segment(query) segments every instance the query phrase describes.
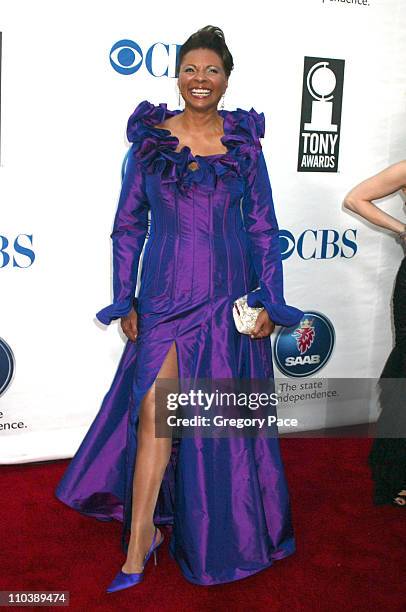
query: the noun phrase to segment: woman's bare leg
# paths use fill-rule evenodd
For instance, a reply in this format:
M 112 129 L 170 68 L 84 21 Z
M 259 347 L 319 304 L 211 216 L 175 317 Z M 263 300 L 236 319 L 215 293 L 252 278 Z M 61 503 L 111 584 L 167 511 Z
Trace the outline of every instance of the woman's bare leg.
M 137 449 L 133 483 L 131 531 L 126 561 L 122 567 L 122 572 L 131 573 L 141 572 L 144 558 L 151 544 L 155 529 L 153 521 L 153 516 L 163 476 L 171 454 L 172 438 L 155 438 L 155 381 L 143 398 L 140 409 L 137 436 Z M 178 378 L 178 366 L 175 342 L 173 342 L 167 354 L 159 372 L 157 378 Z M 157 542 L 161 541 L 162 537 L 160 531 L 157 535 Z

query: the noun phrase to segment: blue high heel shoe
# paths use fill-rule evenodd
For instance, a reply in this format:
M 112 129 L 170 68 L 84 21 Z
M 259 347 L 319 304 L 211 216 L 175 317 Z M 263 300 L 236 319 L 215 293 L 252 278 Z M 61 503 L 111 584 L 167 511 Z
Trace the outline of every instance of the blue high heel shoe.
M 157 550 L 164 540 L 164 534 L 161 540 L 156 546 L 156 541 L 158 529 L 155 525 L 155 530 L 152 542 L 150 547 L 144 558 L 143 567 L 142 571 L 138 573 L 126 573 L 120 570 L 107 589 L 107 592 L 113 592 L 125 589 L 140 583 L 143 580 L 145 567 L 152 553 L 154 554 L 154 565 L 157 565 Z

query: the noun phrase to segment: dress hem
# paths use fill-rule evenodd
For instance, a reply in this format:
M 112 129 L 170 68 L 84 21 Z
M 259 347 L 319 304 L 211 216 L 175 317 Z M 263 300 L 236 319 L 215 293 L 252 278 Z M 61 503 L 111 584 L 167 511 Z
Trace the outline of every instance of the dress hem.
M 216 580 L 209 579 L 203 582 L 195 579 L 186 573 L 184 571 L 172 550 L 171 544 L 170 542 L 168 548 L 170 557 L 177 563 L 183 576 L 188 582 L 201 586 L 213 586 L 233 582 L 247 578 L 271 567 L 275 561 L 278 561 L 288 557 L 296 552 L 296 548 L 294 540 L 291 540 L 291 543 L 285 546 L 283 550 L 279 551 L 272 556 L 271 560 L 268 564 L 256 569 L 247 571 L 243 570 L 238 570 L 234 573 L 234 577 L 223 580 Z

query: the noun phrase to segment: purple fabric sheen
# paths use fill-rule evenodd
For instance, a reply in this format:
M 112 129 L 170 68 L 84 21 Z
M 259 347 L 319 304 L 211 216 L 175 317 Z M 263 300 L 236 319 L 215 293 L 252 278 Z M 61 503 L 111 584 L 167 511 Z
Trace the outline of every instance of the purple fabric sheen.
M 113 303 L 95 314 L 99 321 L 107 325 L 113 320 L 128 314 L 135 291 L 139 259 L 148 229 L 148 202 L 143 186 L 144 177 L 137 162 L 141 163 L 146 173 L 160 175 L 161 182 L 178 182 L 180 190 L 184 192 L 195 184 L 203 183 L 206 192 L 217 189 L 217 177 L 226 178 L 227 174 L 242 176 L 247 179 L 247 187 L 244 199 L 249 202 L 243 207 L 252 251 L 251 255 L 256 272 L 267 294 L 260 297 L 269 315 L 276 324 L 290 326 L 299 321 L 303 313 L 296 308 L 286 305 L 283 296 L 283 281 L 282 264 L 278 240 L 278 230 L 268 173 L 260 142 L 265 133 L 265 117 L 254 110 L 218 111 L 224 117 L 224 135 L 221 140 L 229 150 L 225 154 L 202 157 L 192 155 L 189 147 L 185 146 L 179 153 L 175 151 L 179 141 L 168 130 L 154 127 L 165 119 L 180 113 L 180 109 L 169 111 L 165 102 L 156 106 L 146 100 L 138 104 L 127 123 L 127 138 L 132 144 L 129 154 L 112 234 L 113 246 Z M 199 170 L 190 172 L 188 163 L 200 160 Z M 249 296 L 247 305 L 254 306 L 253 297 Z
M 99 321 L 106 325 L 108 325 L 114 320 L 128 315 L 131 309 L 137 310 L 138 304 L 138 298 L 134 297 L 132 300 L 130 296 L 126 301 L 114 303 L 97 312 L 96 316 Z
M 257 167 L 249 174 L 243 204 L 244 220 L 248 238 L 250 254 L 260 285 L 260 290 L 255 290 L 248 293 L 247 302 L 250 307 L 264 306 L 273 322 L 278 325 L 291 326 L 299 322 L 304 313 L 300 310 L 294 307 L 286 305 L 283 293 L 283 274 L 279 238 L 279 229 L 275 213 L 271 185 L 263 152 L 261 151 L 258 158 Z
M 148 228 L 148 200 L 144 190 L 144 179 L 131 149 L 127 161 L 119 200 L 111 235 L 113 252 L 113 304 L 106 307 L 96 313 L 97 319 L 107 325 L 113 320 L 128 314 L 132 306 L 136 285 L 139 261 Z
M 249 292 L 247 295 L 247 304 L 251 307 L 259 307 L 263 306 L 266 310 L 270 318 L 275 324 L 288 327 L 298 324 L 303 315 L 303 312 L 295 307 L 289 306 L 284 303 L 273 303 L 271 298 L 269 298 L 264 290 L 259 290 L 257 291 Z
M 154 127 L 177 112 L 143 101 L 136 108 L 128 122 L 128 135 L 131 145 L 111 237 L 113 242 L 113 303 L 95 315 L 104 324 L 127 313 L 133 303 L 138 313 L 138 335 L 135 342 L 127 341 L 116 374 L 97 415 L 54 493 L 62 502 L 84 514 L 103 520 L 122 520 L 121 547 L 126 553 L 131 522 L 132 482 L 136 460 L 138 417 L 142 400 L 155 381 L 169 349 L 175 342 L 180 380 L 212 379 L 273 379 L 271 338 L 253 339 L 237 331 L 232 315 L 233 301 L 248 292 L 250 301 L 260 299 L 275 323 L 289 325 L 299 320 L 301 311 L 285 304 L 283 293 L 283 271 L 271 187 L 259 139 L 264 136 L 264 116 L 253 110 L 219 111 L 223 118 L 227 153 L 194 157 L 187 146 L 177 153 L 178 140 L 167 131 Z M 199 435 L 172 441 L 172 453 L 161 484 L 153 522 L 173 526 L 168 548 L 187 581 L 208 586 L 238 580 L 270 567 L 274 561 L 293 554 L 295 546 L 288 491 L 277 438 L 257 437 L 208 438 Z M 140 255 L 146 238 L 148 208 L 151 212 L 151 230 L 144 252 L 139 296 L 134 297 Z M 197 161 L 198 170 L 189 168 L 190 161 Z

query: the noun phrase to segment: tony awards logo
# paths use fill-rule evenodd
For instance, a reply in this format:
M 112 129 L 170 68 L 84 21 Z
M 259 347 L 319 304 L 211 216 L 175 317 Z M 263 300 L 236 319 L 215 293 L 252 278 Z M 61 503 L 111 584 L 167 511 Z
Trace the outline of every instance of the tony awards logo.
M 338 165 L 339 142 L 340 132 L 342 100 L 344 69 L 344 60 L 304 57 L 304 64 L 301 117 L 299 142 L 298 171 L 336 172 Z

